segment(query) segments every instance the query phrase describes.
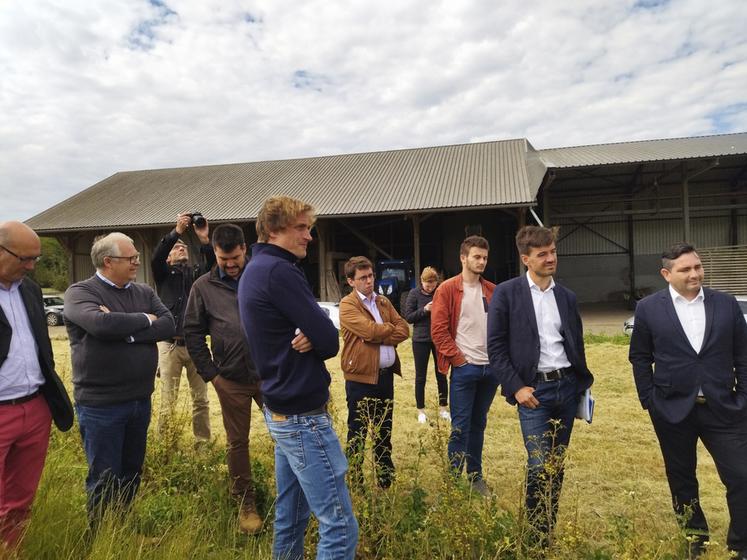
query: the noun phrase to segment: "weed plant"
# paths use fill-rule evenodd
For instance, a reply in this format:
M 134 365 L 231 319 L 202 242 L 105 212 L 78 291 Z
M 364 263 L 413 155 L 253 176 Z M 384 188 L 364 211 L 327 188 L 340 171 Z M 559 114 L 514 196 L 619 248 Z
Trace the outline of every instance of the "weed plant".
M 649 420 L 638 404 L 627 358 L 627 346 L 614 336 L 587 343 L 587 358 L 596 377 L 594 392 L 598 403 L 593 425 L 577 422 L 565 460 L 565 478 L 553 544 L 545 553 L 537 548 L 523 512 L 526 455 L 515 410 L 497 396 L 489 415 L 483 463 L 486 479 L 495 492 L 489 500 L 473 492 L 465 478 L 455 479 L 450 472 L 446 452 L 450 426 L 439 418 L 427 425 L 418 424 L 414 398 L 414 369 L 409 343 L 398 348 L 403 365 L 403 379 L 396 379 L 393 438 L 396 479 L 389 490 L 378 490 L 370 454 L 363 461 L 364 486 L 353 489 L 352 499 L 361 530 L 357 559 L 427 560 L 438 559 L 576 560 L 672 560 L 686 558 L 687 543 L 677 528 L 658 446 Z M 196 450 L 191 439 L 189 392 L 183 390 L 172 430 L 150 436 L 140 491 L 129 512 L 111 512 L 94 538 L 88 537 L 84 484 L 87 467 L 77 427 L 64 434 L 53 429 L 47 463 L 28 529 L 17 557 L 33 559 L 216 559 L 270 559 L 274 497 L 273 446 L 259 411 L 253 408 L 250 446 L 259 513 L 265 517 L 267 530 L 257 536 L 243 536 L 237 530 L 238 507 L 229 497 L 223 430 L 218 401 L 211 387 L 211 420 L 216 442 Z M 703 560 L 728 559 L 723 542 L 728 521 L 723 490 L 710 457 L 700 449 L 701 500 L 709 517 L 713 541 Z M 327 362 L 333 376 L 330 412 L 344 446 L 346 406 L 342 377 L 337 359 Z M 70 387 L 69 348 L 65 340 L 53 341 L 58 370 Z M 306 558 L 314 558 L 317 534 L 313 518 L 306 539 Z M 432 378 L 427 388 L 429 410 L 438 410 Z M 154 421 L 158 408 L 158 388 L 154 396 Z

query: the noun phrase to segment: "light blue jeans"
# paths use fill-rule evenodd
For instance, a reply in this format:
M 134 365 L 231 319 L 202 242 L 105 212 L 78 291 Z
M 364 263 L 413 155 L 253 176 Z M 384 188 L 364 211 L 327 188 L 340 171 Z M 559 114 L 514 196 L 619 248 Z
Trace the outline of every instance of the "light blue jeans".
M 265 407 L 264 413 L 269 432 L 275 443 L 275 468 L 277 495 L 275 510 L 273 549 L 273 560 L 302 560 L 305 530 L 311 512 L 317 518 L 319 525 L 319 539 L 316 559 L 321 560 L 354 560 L 358 536 L 358 526 L 345 480 L 348 464 L 328 414 L 324 413 L 310 416 L 289 416 L 283 421 L 275 421 L 270 410 Z

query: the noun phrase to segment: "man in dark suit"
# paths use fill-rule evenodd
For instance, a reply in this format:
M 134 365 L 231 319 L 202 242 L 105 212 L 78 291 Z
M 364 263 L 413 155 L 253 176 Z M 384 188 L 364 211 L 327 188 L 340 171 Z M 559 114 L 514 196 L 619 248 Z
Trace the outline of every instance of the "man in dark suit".
M 71 403 L 62 383 L 55 371 L 52 350 L 39 286 L 24 276 L 33 269 L 41 253 L 41 242 L 35 232 L 20 222 L 0 222 L 0 537 L 6 546 L 14 547 L 22 533 L 42 472 L 47 450 L 52 418 L 60 430 L 67 431 L 73 424 L 73 413 Z
M 695 248 L 690 244 L 678 243 L 663 253 L 661 274 L 670 286 L 641 300 L 637 306 L 629 356 L 640 401 L 644 409 L 648 410 L 661 447 L 674 508 L 690 537 L 690 557 L 699 556 L 708 537 L 708 526 L 699 502 L 696 453 L 697 439 L 701 439 L 713 458 L 720 476 L 727 489 L 727 501 L 731 519 L 726 544 L 742 559 L 747 559 L 747 325 L 734 297 L 703 287 L 704 270 Z
M 553 278 L 557 265 L 554 231 L 545 227 L 525 226 L 516 234 L 516 243 L 522 262 L 528 269 L 526 274 L 498 285 L 489 306 L 487 344 L 491 367 L 497 372 L 502 388 L 502 392 L 509 404 L 518 405 L 519 418 L 528 458 L 526 497 L 527 516 L 543 545 L 547 544 L 556 516 L 563 475 L 564 452 L 568 445 L 581 393 L 592 385 L 593 377 L 586 364 L 582 327 L 575 296 L 571 291 L 555 283 Z

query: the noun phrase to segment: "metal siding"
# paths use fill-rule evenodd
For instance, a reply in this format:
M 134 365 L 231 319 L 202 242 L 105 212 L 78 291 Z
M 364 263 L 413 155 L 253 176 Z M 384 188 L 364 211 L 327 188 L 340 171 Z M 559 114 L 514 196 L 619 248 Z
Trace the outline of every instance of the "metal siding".
M 652 254 L 660 254 L 664 248 L 682 239 L 683 234 L 681 217 L 678 216 L 672 219 L 636 220 L 634 226 L 634 253 L 637 255 Z
M 577 255 L 605 253 L 620 253 L 625 251 L 584 227 L 579 227 L 577 223 L 570 221 L 561 221 L 552 224 L 560 226 L 560 239 L 558 243 L 558 252 L 564 255 Z M 627 247 L 627 228 L 626 223 L 617 221 L 609 222 L 584 220 L 580 222 L 623 247 Z
M 526 168 L 527 144 L 524 139 L 462 145 L 239 164 L 142 171 L 120 172 L 30 219 L 27 223 L 39 231 L 90 228 L 107 228 L 171 223 L 178 212 L 186 208 L 199 210 L 214 220 L 254 220 L 263 202 L 270 195 L 284 194 L 308 201 L 315 206 L 320 216 L 404 212 L 480 206 L 522 205 L 534 202 L 541 180 L 535 168 L 531 176 L 535 182 L 530 184 Z M 530 145 L 534 167 L 538 158 Z
M 559 168 L 671 160 L 747 154 L 747 133 L 739 133 L 711 136 L 654 140 L 557 148 L 539 150 L 540 156 L 548 167 Z
M 724 246 L 699 249 L 698 253 L 703 263 L 705 278 L 704 284 L 709 287 L 736 295 L 747 295 L 747 275 L 743 274 L 747 266 L 747 245 L 739 246 Z

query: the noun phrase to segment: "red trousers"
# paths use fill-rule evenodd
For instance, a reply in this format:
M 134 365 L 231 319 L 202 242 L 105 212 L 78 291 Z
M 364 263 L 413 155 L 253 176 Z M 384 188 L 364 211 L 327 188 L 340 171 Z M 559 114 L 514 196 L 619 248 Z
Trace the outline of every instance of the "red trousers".
M 35 398 L 22 404 L 8 405 L 0 405 L 0 537 L 11 547 L 15 546 L 23 531 L 42 473 L 48 447 L 51 424 L 51 415 L 45 398 L 40 395 Z

